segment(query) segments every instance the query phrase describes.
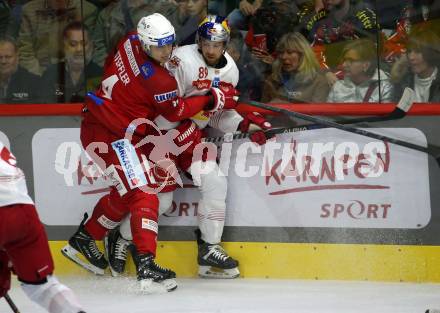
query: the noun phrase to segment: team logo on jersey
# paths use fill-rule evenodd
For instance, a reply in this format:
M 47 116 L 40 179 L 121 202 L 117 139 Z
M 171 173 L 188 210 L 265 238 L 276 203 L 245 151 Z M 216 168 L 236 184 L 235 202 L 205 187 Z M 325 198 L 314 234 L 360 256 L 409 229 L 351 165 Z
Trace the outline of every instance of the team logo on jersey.
M 173 56 L 168 62 L 168 64 L 171 66 L 169 67 L 177 68 L 180 64 L 181 60 L 176 56 Z
M 176 90 L 162 94 L 154 95 L 154 99 L 155 99 L 157 103 L 161 103 L 171 99 L 173 99 L 177 97 L 177 90 Z
M 112 147 L 116 154 L 122 167 L 124 173 L 131 189 L 133 189 L 137 187 L 146 185 L 147 180 L 140 164 L 140 162 L 135 150 L 135 149 L 127 139 L 121 139 L 111 143 Z
M 155 71 L 151 62 L 147 62 L 141 65 L 141 73 L 144 78 L 147 79 L 154 75 Z
M 220 79 L 219 77 L 214 77 L 213 81 L 212 82 L 212 87 L 217 88 L 219 87 Z
M 211 80 L 207 79 L 206 80 L 202 80 L 198 79 L 198 80 L 192 82 L 192 86 L 199 90 L 208 89 L 211 87 Z

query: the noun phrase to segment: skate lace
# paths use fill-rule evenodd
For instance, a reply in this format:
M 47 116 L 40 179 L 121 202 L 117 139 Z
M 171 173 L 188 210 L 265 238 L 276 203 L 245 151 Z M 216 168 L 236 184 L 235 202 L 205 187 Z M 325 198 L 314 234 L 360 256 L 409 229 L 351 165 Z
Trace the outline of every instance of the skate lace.
M 126 260 L 127 256 L 127 247 L 128 247 L 130 243 L 126 240 L 120 237 L 120 238 L 117 239 L 115 251 L 115 258 L 122 260 Z
M 90 241 L 88 245 L 89 249 L 89 250 L 93 255 L 95 257 L 98 259 L 102 257 L 103 254 L 100 252 L 94 240 Z
M 168 272 L 168 269 L 162 267 L 155 262 L 153 260 L 153 264 L 152 264 L 157 271 L 164 272 Z
M 208 255 L 212 255 L 213 257 L 222 261 L 226 261 L 227 260 L 229 256 L 228 256 L 223 248 L 219 245 L 211 245 L 208 247 L 209 251 Z

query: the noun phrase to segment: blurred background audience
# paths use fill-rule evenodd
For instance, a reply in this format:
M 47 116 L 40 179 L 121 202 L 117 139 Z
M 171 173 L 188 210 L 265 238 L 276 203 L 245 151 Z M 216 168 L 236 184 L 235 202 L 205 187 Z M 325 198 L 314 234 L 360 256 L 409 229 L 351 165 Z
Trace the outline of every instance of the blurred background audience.
M 81 22 L 76 21 L 67 25 L 63 33 L 63 42 L 64 46 L 63 55 L 63 61 L 50 65 L 43 74 L 43 80 L 48 87 L 44 88 L 45 94 L 45 100 L 50 103 L 77 102 L 82 102 L 85 96 L 86 90 L 95 90 L 99 85 L 102 72 L 102 68 L 92 61 L 93 47 L 89 31 Z
M 342 52 L 342 65 L 344 77 L 342 80 L 339 80 L 333 85 L 327 100 L 329 102 L 336 102 L 340 103 L 349 102 L 390 102 L 392 97 L 392 85 L 389 78 L 389 75 L 377 67 L 377 48 L 375 43 L 368 39 L 358 39 L 347 44 Z
M 301 34 L 297 33 L 287 33 L 280 39 L 276 47 L 276 51 L 277 57 L 272 66 L 272 71 L 264 84 L 262 99 L 263 102 L 281 102 L 304 103 L 317 103 L 324 102 L 327 98 L 330 89 L 325 77 L 321 70 L 318 62 L 308 42 Z
M 0 103 L 14 103 L 39 102 L 40 83 L 41 79 L 37 76 L 29 72 L 18 64 L 19 57 L 19 53 L 16 42 L 12 37 L 0 37 Z
M 395 87 L 393 95 L 393 100 L 398 101 L 405 87 L 411 87 L 415 92 L 415 102 L 440 102 L 440 78 L 438 74 L 438 70 L 440 65 L 440 39 L 437 34 L 429 30 L 415 29 L 409 34 L 406 49 L 406 54 L 402 56 L 399 60 L 394 63 L 391 73 Z
M 415 45 L 414 36 L 421 37 L 419 32 L 440 34 L 440 0 L 391 0 L 387 1 L 369 0 L 0 0 L 0 37 L 9 38 L 16 42 L 19 74 L 24 70 L 40 77 L 44 74 L 44 80 L 48 85 L 40 95 L 34 95 L 30 90 L 20 102 L 61 102 L 82 101 L 85 92 L 94 89 L 101 73 L 101 68 L 107 56 L 125 33 L 134 29 L 140 17 L 157 11 L 168 18 L 175 26 L 178 45 L 194 44 L 197 26 L 204 18 L 208 12 L 228 17 L 232 33 L 227 49 L 236 62 L 240 72 L 238 87 L 244 97 L 254 100 L 296 102 L 317 102 L 334 101 L 387 102 L 398 98 L 402 86 L 419 86 L 419 101 L 436 101 L 437 69 L 438 65 L 433 43 L 429 52 L 421 44 Z M 365 51 L 352 47 L 351 42 L 366 38 L 375 45 L 372 51 Z M 67 32 L 72 39 L 63 37 L 66 26 L 71 25 L 81 21 L 83 37 L 79 38 L 79 30 Z M 428 79 L 422 73 L 417 73 L 417 56 L 431 68 Z M 429 97 L 421 86 L 425 78 L 429 81 Z M 299 63 L 297 68 L 289 69 L 288 63 Z M 313 94 L 309 92 L 315 84 L 319 90 Z M 388 73 L 392 74 L 393 90 L 391 86 Z M 431 44 L 435 39 L 422 38 Z M 308 57 L 311 50 L 316 58 Z M 284 44 L 278 45 L 282 37 Z M 345 48 L 351 45 L 351 52 Z M 316 69 L 316 61 L 320 68 Z

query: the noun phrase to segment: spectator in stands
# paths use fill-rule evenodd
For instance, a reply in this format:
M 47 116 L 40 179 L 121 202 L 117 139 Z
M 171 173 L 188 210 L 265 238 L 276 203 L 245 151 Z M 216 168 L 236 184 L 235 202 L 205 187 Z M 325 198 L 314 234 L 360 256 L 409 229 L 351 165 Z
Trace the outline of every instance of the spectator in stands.
M 35 75 L 30 73 L 26 70 L 18 65 L 19 54 L 15 40 L 10 37 L 2 37 L 0 40 L 0 103 L 13 103 L 34 102 L 38 102 L 37 96 L 40 78 Z
M 18 34 L 18 30 L 20 22 L 21 16 L 21 8 L 23 4 L 26 0 L 0 0 L 0 36 L 7 36 L 11 37 L 16 38 Z
M 422 29 L 420 30 L 426 29 L 438 34 L 440 33 L 440 0 L 412 0 L 414 1 L 409 1 L 401 11 L 400 17 L 398 19 L 393 33 L 389 35 L 385 43 L 384 57 L 387 62 L 392 63 L 405 52 L 405 44 L 408 38 L 408 34 L 413 30 Z
M 370 7 L 375 11 L 377 18 L 378 23 L 382 30 L 386 30 L 386 32 L 395 28 L 396 21 L 396 17 L 397 17 L 401 14 L 404 7 L 408 5 L 412 0 L 404 0 L 406 1 L 398 0 L 388 0 L 384 1 L 368 0 L 362 0 Z
M 440 77 L 438 73 L 440 65 L 440 39 L 437 34 L 428 30 L 417 29 L 410 33 L 408 42 L 406 46 L 406 55 L 394 63 L 391 73 L 392 81 L 395 83 L 393 97 L 394 101 L 399 99 L 405 87 L 411 87 L 415 92 L 415 102 L 440 102 Z
M 191 44 L 195 43 L 197 28 L 198 26 L 203 20 L 207 15 L 208 0 L 186 0 L 187 20 L 182 24 L 175 24 L 177 29 L 176 33 L 177 39 L 179 45 L 184 45 Z
M 319 62 L 322 68 L 336 71 L 339 60 L 344 47 L 350 40 L 366 37 L 376 39 L 377 24 L 376 15 L 370 7 L 364 2 L 357 0 L 322 0 L 323 8 L 316 13 L 315 6 L 304 6 L 300 12 L 300 21 L 303 33 L 311 43 Z M 330 84 L 336 83 L 337 78 L 332 72 L 328 72 L 327 77 Z
M 326 100 L 330 88 L 323 73 L 321 72 L 319 64 L 307 40 L 299 33 L 288 33 L 283 36 L 278 43 L 276 48 L 277 58 L 272 67 L 272 73 L 265 82 L 263 91 L 262 102 L 287 102 L 318 103 Z
M 11 20 L 12 20 L 11 13 L 11 9 L 7 1 L 5 0 L 1 0 L 0 3 L 0 36 L 4 36 L 7 35 L 8 28 Z
M 82 21 L 91 29 L 94 29 L 97 11 L 95 6 L 84 0 L 32 0 L 23 6 L 22 17 L 19 33 L 18 44 L 20 59 L 20 64 L 29 71 L 38 75 L 42 74 L 49 64 L 60 62 L 62 54 L 62 32 L 66 25 L 75 20 Z
M 232 29 L 247 30 L 249 26 L 248 23 L 251 16 L 255 15 L 256 12 L 260 7 L 263 1 L 264 0 L 241 0 L 237 9 L 234 9 L 228 16 L 228 20 L 230 25 Z
M 328 97 L 328 102 L 335 102 L 339 103 L 348 102 L 390 102 L 392 98 L 392 86 L 388 74 L 377 68 L 377 49 L 375 43 L 368 39 L 358 39 L 347 44 L 342 53 L 342 63 L 344 74 L 344 79 L 336 82 L 333 86 Z
M 92 38 L 94 46 L 94 54 L 93 61 L 102 67 L 106 58 L 109 53 L 123 36 L 129 31 L 134 30 L 136 25 L 142 17 L 156 12 L 163 15 L 174 25 L 178 25 L 178 6 L 176 2 L 167 0 L 121 0 L 110 4 L 99 13 L 94 32 Z
M 263 0 L 262 4 L 251 18 L 250 21 L 250 27 L 245 40 L 248 46 L 252 48 L 254 56 L 263 61 L 264 62 L 271 64 L 271 60 L 266 58 L 264 52 L 271 54 L 274 52 L 278 40 L 285 34 L 297 30 L 299 21 L 298 18 L 298 8 L 294 1 L 288 0 Z
M 411 6 L 409 6 L 410 13 L 409 15 L 409 19 L 412 25 L 418 27 L 425 26 L 425 29 L 429 29 L 436 33 L 440 33 L 440 0 L 413 0 Z
M 231 32 L 231 38 L 227 46 L 227 51 L 234 60 L 239 70 L 239 80 L 236 89 L 239 90 L 241 96 L 247 99 L 259 101 L 261 98 L 264 79 L 260 72 L 253 61 L 250 52 L 244 44 L 244 39 L 240 31 L 232 29 Z
M 46 86 L 46 101 L 50 103 L 77 102 L 83 102 L 86 91 L 95 90 L 99 85 L 102 73 L 102 68 L 92 61 L 93 45 L 91 41 L 88 29 L 78 20 L 67 25 L 63 33 L 64 51 L 64 61 L 49 66 L 43 75 L 43 80 Z
M 228 5 L 227 0 L 208 0 L 208 14 L 216 15 L 225 16 L 229 13 L 227 10 Z M 234 2 L 235 2 L 235 0 L 231 1 Z
M 298 25 L 298 9 L 296 5 L 296 1 L 284 0 L 263 0 L 260 6 L 252 16 L 249 16 L 249 28 L 246 34 L 245 41 L 247 49 L 251 52 L 253 66 L 257 71 L 259 77 L 265 77 L 270 73 L 272 64 L 275 58 L 275 49 L 277 42 L 285 33 L 294 32 Z

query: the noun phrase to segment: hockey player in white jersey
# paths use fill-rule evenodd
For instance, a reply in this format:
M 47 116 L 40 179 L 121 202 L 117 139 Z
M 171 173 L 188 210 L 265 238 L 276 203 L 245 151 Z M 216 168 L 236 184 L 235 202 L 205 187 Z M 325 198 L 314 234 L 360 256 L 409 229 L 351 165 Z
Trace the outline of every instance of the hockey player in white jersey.
M 200 130 L 208 125 L 223 132 L 248 131 L 251 124 L 255 124 L 262 129 L 268 129 L 272 126 L 259 114 L 250 114 L 243 117 L 233 109 L 237 104 L 234 96 L 238 95 L 234 87 L 238 84 L 239 74 L 237 66 L 226 50 L 230 35 L 230 30 L 226 20 L 218 16 L 210 15 L 205 18 L 199 26 L 197 33 L 196 44 L 180 47 L 175 50 L 171 59 L 166 66 L 177 80 L 179 96 L 186 97 L 210 94 L 216 97 L 223 97 L 225 104 L 224 109 L 215 113 L 201 111 L 193 117 L 187 127 L 182 128 L 183 123 L 172 123 L 160 115 L 155 121 L 159 128 L 164 130 L 177 129 L 197 143 Z M 202 195 L 198 209 L 198 220 L 199 228 L 197 232 L 199 275 L 203 277 L 224 278 L 235 278 L 239 276 L 238 261 L 229 256 L 220 244 L 224 226 L 226 206 L 227 182 L 225 175 L 219 175 L 220 170 L 215 160 L 202 160 L 193 162 L 192 153 L 179 156 L 178 166 L 191 174 Z M 126 240 L 131 238 L 129 223 L 129 219 L 125 219 L 121 225 L 119 234 L 117 230 L 110 232 L 106 240 L 106 248 L 113 274 L 123 271 L 126 256 L 125 249 L 128 244 Z M 159 214 L 163 213 L 171 206 L 172 195 L 161 194 Z M 266 139 L 263 132 L 252 133 L 251 140 L 259 144 L 264 144 Z M 202 174 L 199 170 L 208 168 L 212 170 L 207 174 Z
M 34 204 L 27 191 L 25 177 L 21 169 L 16 166 L 16 159 L 4 144 L 0 140 L 0 298 L 6 295 L 10 287 L 11 271 L 16 274 L 24 292 L 29 298 L 51 313 L 84 313 L 72 290 L 60 283 L 53 274 L 54 268 L 53 260 L 50 252 L 44 227 L 40 221 Z

